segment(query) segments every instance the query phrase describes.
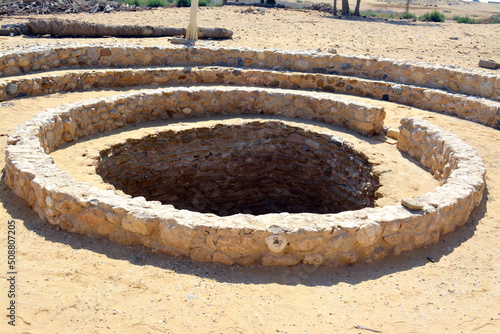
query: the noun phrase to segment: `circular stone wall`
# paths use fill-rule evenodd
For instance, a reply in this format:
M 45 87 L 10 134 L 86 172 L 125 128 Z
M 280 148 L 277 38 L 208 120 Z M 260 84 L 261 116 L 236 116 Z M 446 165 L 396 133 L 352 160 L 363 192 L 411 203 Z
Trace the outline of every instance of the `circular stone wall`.
M 133 196 L 143 196 L 147 199 L 173 205 L 177 208 L 224 216 L 241 213 L 257 215 L 261 214 L 287 212 L 334 213 L 374 206 L 375 192 L 379 184 L 377 175 L 373 173 L 367 158 L 339 139 L 325 134 L 316 133 L 276 121 L 253 121 L 236 124 L 219 124 L 212 127 L 188 129 L 177 132 L 172 130 L 150 135 L 138 140 L 131 140 L 101 151 L 97 171 L 105 181 Z
M 396 134 L 398 149 L 416 159 L 442 183 L 434 191 L 409 199 L 402 199 L 398 205 L 347 211 L 334 214 L 288 213 L 257 215 L 242 214 L 226 216 L 183 210 L 138 196 L 131 198 L 78 182 L 67 173 L 59 170 L 48 153 L 65 143 L 93 134 L 147 121 L 227 114 L 267 114 L 337 124 L 366 136 L 382 132 L 384 109 L 338 98 L 331 94 L 308 90 L 335 91 L 398 102 L 441 112 L 449 112 L 498 128 L 499 76 L 478 74 L 452 69 L 433 68 L 372 58 L 262 50 L 210 48 L 115 48 L 75 47 L 0 55 L 0 76 L 21 74 L 27 63 L 44 70 L 60 66 L 60 59 L 74 53 L 87 58 L 89 66 L 192 65 L 243 66 L 239 69 L 185 69 L 180 77 L 179 70 L 158 69 L 76 72 L 63 77 L 56 75 L 18 80 L 11 78 L 0 82 L 0 99 L 103 86 L 126 86 L 151 83 L 168 85 L 209 83 L 228 85 L 222 88 L 217 86 L 161 89 L 119 95 L 111 98 L 90 100 L 45 111 L 22 125 L 9 137 L 6 151 L 5 182 L 16 195 L 26 200 L 43 220 L 72 232 L 103 236 L 122 244 L 140 244 L 162 253 L 227 264 L 293 265 L 301 262 L 316 265 L 339 265 L 382 258 L 390 253 L 397 254 L 438 241 L 441 235 L 451 232 L 466 222 L 473 209 L 479 205 L 485 189 L 485 170 L 483 161 L 473 149 L 454 135 L 418 118 L 403 118 Z M 437 86 L 456 93 L 480 95 L 492 100 L 473 98 L 430 88 Z M 252 85 L 260 88 L 242 88 L 234 85 Z M 370 78 L 341 77 L 337 74 Z M 388 84 L 378 79 L 395 81 Z M 288 70 L 304 72 L 289 74 Z M 252 66 L 263 70 L 248 70 Z M 48 59 L 56 60 L 48 65 Z

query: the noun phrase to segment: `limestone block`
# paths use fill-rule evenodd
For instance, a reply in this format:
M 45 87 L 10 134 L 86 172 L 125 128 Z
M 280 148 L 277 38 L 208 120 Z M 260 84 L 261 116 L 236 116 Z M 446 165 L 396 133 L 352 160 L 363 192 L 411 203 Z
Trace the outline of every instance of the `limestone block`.
M 219 252 L 215 252 L 212 256 L 213 263 L 214 262 L 218 262 L 227 265 L 231 265 L 235 263 L 230 257 L 224 254 Z
M 358 254 L 354 251 L 350 251 L 346 252 L 343 252 L 339 253 L 339 259 L 343 262 L 349 264 L 351 264 L 356 262 L 360 259 L 359 258 Z
M 203 262 L 211 262 L 212 260 L 212 255 L 210 251 L 204 248 L 199 247 L 191 250 L 191 254 L 190 255 L 193 260 Z
M 126 230 L 144 235 L 148 235 L 152 233 L 156 227 L 156 224 L 153 217 L 146 213 L 142 212 L 137 212 L 133 214 L 127 214 L 121 222 L 122 227 Z
M 116 233 L 117 229 L 115 225 L 107 223 L 108 224 L 102 224 L 98 226 L 97 231 L 100 235 L 109 236 L 115 233 Z
M 383 240 L 389 244 L 394 246 L 402 242 L 402 234 L 398 233 L 394 233 L 392 234 L 391 234 L 383 236 Z
M 373 245 L 379 241 L 382 231 L 382 227 L 377 223 L 371 223 L 367 224 L 363 224 L 357 232 L 356 237 L 357 243 L 362 247 L 367 247 Z
M 92 207 L 86 209 L 81 213 L 80 213 L 79 217 L 82 222 L 90 227 L 95 227 L 100 224 L 104 222 L 106 213 L 102 210 L 98 208 Z
M 345 252 L 354 249 L 356 245 L 356 239 L 354 236 L 346 234 L 341 234 L 341 235 L 333 237 L 329 239 L 328 240 L 328 245 L 334 249 L 336 249 L 340 251 L 341 252 Z
M 262 258 L 262 265 L 267 266 L 292 266 L 298 264 L 300 261 L 300 259 L 290 254 L 282 254 L 278 256 L 274 255 L 267 255 Z
M 290 247 L 298 251 L 310 251 L 323 244 L 323 240 L 322 238 L 314 237 L 312 238 L 306 237 L 304 238 L 300 238 L 296 240 L 290 242 Z
M 160 236 L 162 241 L 165 245 L 174 247 L 180 250 L 186 250 L 191 247 L 191 243 L 195 235 L 195 231 L 191 229 L 183 227 L 176 225 L 176 221 L 173 219 L 168 219 L 160 221 L 159 228 Z
M 241 254 L 245 254 L 256 251 L 260 248 L 259 247 L 257 241 L 253 239 L 249 234 L 245 236 L 220 236 L 217 241 L 217 249 L 221 252 L 226 253 L 237 252 Z
M 284 251 L 287 245 L 287 241 L 285 236 L 279 235 L 271 235 L 267 237 L 266 236 L 265 241 L 268 247 L 272 252 L 277 253 Z
M 425 232 L 420 232 L 422 233 L 415 234 L 413 238 L 416 246 L 418 247 L 429 244 L 431 241 L 431 236 L 429 233 Z
M 59 202 L 55 205 L 56 210 L 57 210 L 63 213 L 70 213 L 78 210 L 82 208 L 73 200 L 66 199 L 65 201 Z
M 306 264 L 318 266 L 322 264 L 323 264 L 324 260 L 323 256 L 320 254 L 308 254 L 307 256 L 306 254 L 303 260 L 303 263 Z

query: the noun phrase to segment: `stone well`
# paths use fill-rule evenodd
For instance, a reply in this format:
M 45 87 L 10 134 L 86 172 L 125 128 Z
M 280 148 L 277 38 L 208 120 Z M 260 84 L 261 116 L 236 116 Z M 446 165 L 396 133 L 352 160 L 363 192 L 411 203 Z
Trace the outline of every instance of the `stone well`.
M 225 124 L 214 131 L 190 132 L 176 134 L 163 133 L 150 141 L 132 141 L 103 153 L 102 167 L 129 158 L 144 166 L 143 156 L 165 161 L 169 153 L 168 145 L 157 145 L 162 139 L 173 138 L 173 142 L 189 144 L 219 136 L 224 140 L 212 144 L 210 151 L 227 141 L 230 150 L 221 154 L 237 155 L 241 150 L 231 148 L 244 147 L 247 142 L 275 136 L 275 146 L 285 156 L 279 164 L 294 166 L 287 154 L 296 159 L 296 167 L 302 162 L 319 166 L 312 174 L 327 179 L 335 174 L 330 183 L 355 198 L 351 206 L 339 205 L 342 198 L 348 203 L 348 199 L 323 186 L 324 197 L 314 197 L 307 189 L 321 184 L 298 179 L 296 187 L 304 187 L 303 198 L 316 203 L 329 198 L 327 204 L 318 206 L 322 213 L 310 213 L 308 208 L 302 206 L 299 213 L 267 213 L 284 210 L 297 204 L 278 201 L 269 205 L 256 205 L 267 210 L 244 213 L 249 207 L 235 205 L 218 210 L 219 215 L 182 209 L 156 200 L 145 200 L 156 191 L 131 198 L 121 196 L 110 190 L 101 190 L 75 180 L 66 172 L 59 170 L 48 153 L 64 143 L 95 133 L 115 129 L 127 123 L 137 123 L 168 117 L 178 119 L 192 117 L 193 111 L 187 112 L 188 106 L 172 110 L 170 105 L 181 105 L 192 101 L 197 92 L 210 93 L 206 101 L 213 101 L 212 94 L 217 94 L 217 88 L 191 88 L 163 89 L 127 94 L 64 106 L 39 114 L 23 125 L 10 137 L 6 151 L 6 183 L 19 196 L 25 199 L 44 220 L 73 232 L 104 236 L 123 244 L 141 244 L 163 253 L 188 256 L 196 260 L 248 265 L 256 262 L 266 265 L 293 265 L 301 262 L 317 265 L 338 265 L 381 258 L 391 253 L 395 254 L 438 241 L 440 236 L 465 223 L 473 208 L 479 204 L 484 190 L 484 165 L 476 152 L 457 137 L 423 120 L 406 118 L 402 120 L 398 142 L 398 148 L 414 157 L 431 170 L 442 183 L 434 192 L 403 201 L 401 205 L 378 208 L 361 207 L 370 204 L 377 177 L 370 176 L 370 168 L 361 154 L 355 154 L 342 140 L 311 133 L 277 124 L 246 124 L 241 138 Z M 211 202 L 202 197 L 200 202 L 195 197 L 182 203 L 200 211 L 217 204 L 216 198 Z M 329 104 L 348 106 L 347 110 L 335 108 L 339 120 L 356 115 L 348 112 L 354 104 L 339 104 L 332 99 Z M 192 169 L 185 165 L 173 168 L 178 175 L 192 175 Z M 189 153 L 189 145 L 183 153 L 189 159 L 201 156 L 208 157 L 210 152 Z M 239 114 L 257 110 L 230 108 L 228 112 Z M 210 114 L 219 108 L 198 109 L 199 114 Z M 234 174 L 242 165 L 235 164 L 230 170 Z M 198 181 L 191 181 L 179 188 L 188 188 Z M 275 109 L 261 108 L 258 113 L 271 112 Z M 201 159 L 198 172 L 204 172 L 201 164 L 208 161 Z M 301 148 L 288 151 L 288 145 Z M 167 201 L 175 197 L 171 192 Z M 289 195 L 298 195 L 290 189 Z M 158 167 L 170 168 L 162 163 Z M 146 193 L 153 188 L 144 187 Z M 228 187 L 235 180 L 229 179 Z M 289 190 L 283 186 L 279 191 Z M 349 121 L 340 121 L 347 126 Z M 255 196 L 257 202 L 263 198 Z
M 241 49 L 193 48 L 108 48 L 86 47 L 39 50 L 0 55 L 0 77 L 69 66 L 73 67 L 140 66 L 212 66 L 184 69 L 84 70 L 62 75 L 0 80 L 0 100 L 69 90 L 142 84 L 213 84 L 225 86 L 171 87 L 135 92 L 58 107 L 41 113 L 19 127 L 9 139 L 6 151 L 5 181 L 14 193 L 28 202 L 43 220 L 72 232 L 105 237 L 122 244 L 144 245 L 155 251 L 202 261 L 234 264 L 294 265 L 301 262 L 314 265 L 340 265 L 376 259 L 427 245 L 464 224 L 483 196 L 485 167 L 477 152 L 454 135 L 418 118 L 402 118 L 396 147 L 417 160 L 439 180 L 441 185 L 432 192 L 409 199 L 402 199 L 401 204 L 377 208 L 371 207 L 378 181 L 366 159 L 341 139 L 310 132 L 278 122 L 222 124 L 215 129 L 161 134 L 117 145 L 102 153 L 99 169 L 104 178 L 136 197 L 122 196 L 111 190 L 101 190 L 76 180 L 58 168 L 48 154 L 63 144 L 93 134 L 148 121 L 219 115 L 262 114 L 335 124 L 366 137 L 382 133 L 385 112 L 382 108 L 341 98 L 328 92 L 338 92 L 404 103 L 442 112 L 450 112 L 498 128 L 499 77 L 363 57 Z M 204 182 L 203 172 L 212 175 L 210 182 Z M 267 170 L 258 163 L 263 160 L 271 167 Z

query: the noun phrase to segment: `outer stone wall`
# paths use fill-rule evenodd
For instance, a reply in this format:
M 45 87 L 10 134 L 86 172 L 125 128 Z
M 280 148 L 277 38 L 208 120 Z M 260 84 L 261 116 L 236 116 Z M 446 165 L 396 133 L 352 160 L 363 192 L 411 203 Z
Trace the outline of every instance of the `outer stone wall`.
M 402 83 L 447 90 L 454 92 L 500 100 L 500 80 L 499 76 L 431 65 L 423 63 L 400 62 L 395 60 L 363 56 L 341 55 L 321 52 L 317 53 L 277 50 L 256 50 L 241 48 L 227 48 L 201 47 L 187 48 L 183 46 L 157 47 L 76 46 L 74 48 L 46 49 L 34 48 L 19 52 L 0 55 L 0 76 L 10 76 L 33 71 L 54 69 L 62 67 L 123 67 L 160 65 L 179 66 L 191 65 L 244 67 L 344 75 L 386 80 Z
M 62 91 L 85 90 L 100 87 L 135 86 L 142 85 L 168 85 L 219 84 L 245 86 L 270 87 L 289 89 L 304 89 L 339 93 L 395 102 L 433 111 L 455 115 L 462 118 L 475 121 L 496 128 L 500 128 L 500 103 L 486 99 L 451 93 L 441 90 L 402 84 L 329 74 L 292 72 L 234 68 L 207 66 L 209 67 L 178 67 L 135 69 L 75 70 L 62 73 L 41 74 L 29 77 L 14 77 L 0 80 L 0 101 L 6 100 L 18 97 L 43 95 Z
M 406 118 L 402 120 L 398 142 L 398 147 L 421 161 L 423 165 L 431 169 L 444 184 L 433 192 L 408 200 L 403 200 L 401 205 L 364 209 L 333 214 L 269 214 L 257 216 L 242 214 L 224 217 L 176 209 L 172 206 L 138 197 L 131 199 L 118 196 L 114 192 L 98 190 L 85 183 L 78 183 L 65 172 L 59 171 L 47 153 L 63 143 L 99 131 L 110 130 L 126 122 L 138 122 L 162 117 L 166 109 L 169 117 L 183 117 L 205 110 L 188 107 L 178 107 L 178 101 L 165 109 L 154 109 L 157 101 L 153 95 L 125 95 L 109 100 L 86 102 L 41 113 L 19 127 L 14 135 L 10 137 L 6 151 L 6 184 L 19 196 L 27 201 L 44 220 L 73 232 L 104 236 L 123 244 L 141 244 L 163 253 L 188 256 L 196 260 L 246 265 L 257 262 L 266 265 L 293 265 L 301 262 L 317 265 L 337 265 L 381 258 L 391 253 L 396 254 L 437 241 L 440 236 L 465 223 L 474 207 L 478 205 L 484 191 L 484 164 L 475 151 L 457 137 L 423 120 Z M 181 92 L 187 101 L 201 101 L 186 90 Z M 313 112 L 295 115 L 307 118 L 316 117 Z M 245 108 L 238 108 L 233 113 L 244 112 Z M 333 123 L 350 124 L 348 120 L 337 122 Z M 158 91 L 158 97 L 164 96 L 164 91 Z
M 149 200 L 157 200 L 165 204 L 170 204 L 177 208 L 225 216 L 241 213 L 257 215 L 269 213 L 289 212 L 330 213 L 373 207 L 379 178 L 373 172 L 367 158 L 339 139 L 328 135 L 309 131 L 274 120 L 275 121 L 226 122 L 210 127 L 197 127 L 176 131 L 171 130 L 118 144 L 101 152 L 97 172 L 107 182 L 133 196 L 143 196 Z

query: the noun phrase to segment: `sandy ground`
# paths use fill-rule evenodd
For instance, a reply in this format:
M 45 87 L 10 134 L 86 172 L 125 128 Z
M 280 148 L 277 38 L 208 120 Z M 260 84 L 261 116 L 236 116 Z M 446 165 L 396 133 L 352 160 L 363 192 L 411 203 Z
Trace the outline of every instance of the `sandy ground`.
M 0 212 L 0 268 L 1 332 L 12 333 L 361 333 L 371 333 L 365 327 L 388 333 L 494 333 L 500 331 L 500 228 L 500 131 L 455 118 L 381 101 L 369 101 L 386 107 L 388 126 L 396 127 L 400 118 L 407 115 L 418 115 L 456 134 L 475 148 L 485 161 L 487 172 L 487 194 L 467 224 L 435 244 L 418 250 L 366 264 L 362 263 L 342 268 L 319 268 L 302 265 L 284 268 L 226 266 L 200 263 L 151 253 L 143 247 L 125 247 L 108 241 L 68 233 L 43 223 L 24 201 L 14 196 L 1 179 Z M 339 53 L 369 54 L 399 59 L 421 60 L 466 68 L 476 68 L 479 58 L 500 59 L 500 25 L 476 25 L 405 23 L 389 21 L 357 21 L 333 19 L 318 12 L 267 10 L 264 15 L 241 14 L 241 8 L 222 8 L 202 9 L 199 18 L 200 25 L 225 27 L 234 30 L 236 36 L 230 41 L 202 43 L 229 46 L 269 47 L 293 49 L 336 48 Z M 115 94 L 113 90 L 82 93 L 69 93 L 0 103 L 0 134 L 11 134 L 16 126 L 46 108 L 90 97 Z M 62 17 L 97 22 L 121 22 L 159 25 L 184 26 L 189 14 L 188 9 L 164 9 L 145 12 L 90 15 L 66 15 Z M 389 144 L 375 145 L 370 152 L 402 179 L 386 191 L 396 198 L 402 194 L 396 184 L 403 183 L 414 193 L 426 191 L 428 176 L 419 168 L 400 168 L 392 162 L 400 158 Z M 16 328 L 7 325 L 7 222 L 15 220 L 17 249 Z M 117 39 L 60 39 L 15 37 L 2 40 L 0 51 L 31 45 L 86 43 L 120 43 L 154 45 L 169 43 L 167 38 L 135 40 Z M 80 152 L 68 147 L 66 165 L 76 165 L 71 155 Z M 1 23 L 20 21 L 20 18 L 2 18 Z M 2 152 L 8 139 L 3 135 L 0 141 Z M 0 168 L 5 164 L 3 152 L 0 156 Z

